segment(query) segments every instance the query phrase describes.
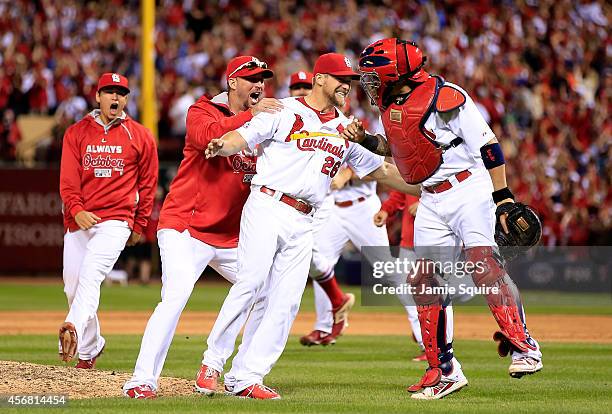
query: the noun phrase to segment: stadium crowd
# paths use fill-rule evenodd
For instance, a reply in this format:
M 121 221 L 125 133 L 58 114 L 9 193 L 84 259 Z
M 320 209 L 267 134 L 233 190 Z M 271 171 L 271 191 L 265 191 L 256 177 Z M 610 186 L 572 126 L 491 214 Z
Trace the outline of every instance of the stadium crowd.
M 611 47 L 607 28 L 611 8 L 604 0 L 446 1 L 290 1 L 255 0 L 235 1 L 159 0 L 156 13 L 156 60 L 161 160 L 180 157 L 187 108 L 202 94 L 214 95 L 225 88 L 223 74 L 228 60 L 238 54 L 254 55 L 269 63 L 277 76 L 265 86 L 267 96 L 287 97 L 288 75 L 297 70 L 309 70 L 319 54 L 335 50 L 356 58 L 364 46 L 379 38 L 395 36 L 416 41 L 428 57 L 427 70 L 462 86 L 471 94 L 503 145 L 508 163 L 509 182 L 518 199 L 534 206 L 543 218 L 545 245 L 611 244 L 612 216 L 611 118 L 612 70 L 608 64 Z M 37 0 L 0 0 L 0 162 L 14 161 L 20 136 L 16 121 L 21 114 L 49 114 L 57 120 L 51 136 L 36 152 L 39 162 L 58 162 L 64 129 L 95 106 L 95 84 L 101 72 L 112 71 L 128 75 L 132 91 L 127 113 L 138 120 L 139 38 L 139 1 L 111 0 L 100 2 Z M 375 130 L 379 128 L 377 115 L 358 86 L 354 88 L 351 111 Z

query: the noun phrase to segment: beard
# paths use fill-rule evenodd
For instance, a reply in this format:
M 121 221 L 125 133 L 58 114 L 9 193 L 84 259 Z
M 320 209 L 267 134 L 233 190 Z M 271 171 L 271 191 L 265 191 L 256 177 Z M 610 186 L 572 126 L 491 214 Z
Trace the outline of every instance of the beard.
M 337 88 L 329 95 L 328 96 L 329 101 L 336 107 L 342 109 L 346 103 L 346 99 L 348 95 L 348 94 L 345 96 L 340 94 L 343 92 L 342 88 Z

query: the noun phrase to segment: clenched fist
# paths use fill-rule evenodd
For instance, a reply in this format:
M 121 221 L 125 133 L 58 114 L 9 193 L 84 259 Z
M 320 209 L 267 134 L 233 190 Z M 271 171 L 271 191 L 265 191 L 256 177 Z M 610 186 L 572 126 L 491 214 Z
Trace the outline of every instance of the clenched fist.
M 352 142 L 361 143 L 365 138 L 365 130 L 361 121 L 355 118 L 340 134 L 340 138 L 346 139 Z
M 373 220 L 375 225 L 378 227 L 383 227 L 381 226 L 385 225 L 389 215 L 385 210 L 379 210 L 374 216 Z
M 96 224 L 102 219 L 93 213 L 83 210 L 78 212 L 74 217 L 76 223 L 81 230 L 88 230 Z

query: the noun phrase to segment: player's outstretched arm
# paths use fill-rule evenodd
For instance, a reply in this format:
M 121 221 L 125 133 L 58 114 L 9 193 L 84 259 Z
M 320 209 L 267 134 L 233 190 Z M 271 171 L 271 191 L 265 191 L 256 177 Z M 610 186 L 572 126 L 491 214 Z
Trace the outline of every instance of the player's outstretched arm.
M 368 176 L 380 183 L 388 186 L 400 192 L 417 196 L 420 196 L 421 188 L 419 185 L 411 185 L 406 183 L 401 176 L 396 166 L 385 161 L 382 166 L 372 172 Z
M 235 154 L 244 149 L 247 148 L 247 143 L 242 136 L 236 131 L 232 131 L 227 133 L 220 138 L 211 140 L 205 151 L 205 155 L 207 159 L 217 156 L 227 156 Z

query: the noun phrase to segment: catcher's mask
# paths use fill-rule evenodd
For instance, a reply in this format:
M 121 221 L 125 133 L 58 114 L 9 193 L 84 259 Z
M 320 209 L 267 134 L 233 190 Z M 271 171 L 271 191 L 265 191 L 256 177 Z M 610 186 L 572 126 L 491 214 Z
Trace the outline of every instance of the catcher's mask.
M 429 74 L 422 69 L 427 59 L 414 42 L 401 40 L 396 38 L 387 38 L 373 43 L 364 49 L 359 58 L 360 82 L 372 105 L 376 105 L 383 111 L 391 102 L 389 93 L 397 81 L 404 80 L 421 83 L 428 79 Z

